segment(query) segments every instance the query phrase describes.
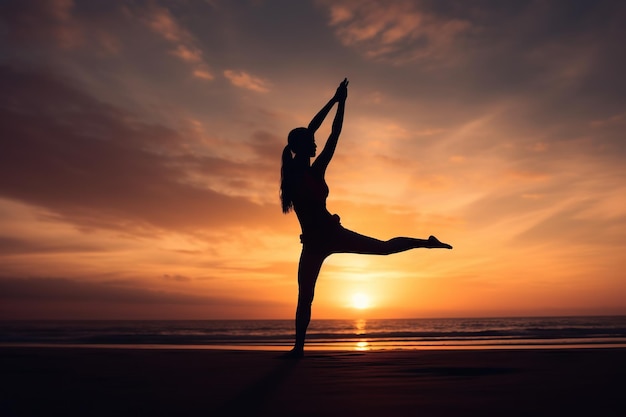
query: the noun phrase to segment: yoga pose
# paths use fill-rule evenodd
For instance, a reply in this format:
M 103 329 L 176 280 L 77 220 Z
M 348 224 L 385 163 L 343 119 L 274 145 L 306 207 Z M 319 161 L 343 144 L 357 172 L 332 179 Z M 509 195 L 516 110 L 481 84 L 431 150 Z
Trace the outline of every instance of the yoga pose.
M 283 151 L 282 158 L 280 195 L 284 214 L 294 209 L 302 230 L 300 237 L 303 246 L 298 267 L 298 280 L 299 290 L 296 314 L 295 346 L 287 356 L 299 358 L 303 356 L 305 338 L 311 315 L 311 309 L 316 281 L 325 258 L 334 253 L 350 253 L 384 255 L 400 252 L 416 248 L 440 248 L 453 249 L 450 245 L 441 242 L 432 235 L 427 239 L 397 237 L 384 241 L 362 235 L 341 227 L 339 216 L 328 211 L 325 205 L 329 190 L 325 180 L 325 173 L 334 153 L 342 128 L 347 91 L 348 79 L 343 79 L 330 101 L 318 112 L 306 128 L 302 127 L 292 130 L 288 136 L 288 143 Z M 336 103 L 337 107 L 330 135 L 322 151 L 311 165 L 311 160 L 316 154 L 315 133 Z

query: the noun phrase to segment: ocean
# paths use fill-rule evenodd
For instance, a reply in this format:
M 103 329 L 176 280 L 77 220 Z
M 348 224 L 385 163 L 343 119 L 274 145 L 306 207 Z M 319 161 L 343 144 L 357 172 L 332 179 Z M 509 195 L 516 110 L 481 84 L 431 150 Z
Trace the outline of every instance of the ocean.
M 312 320 L 307 337 L 307 349 L 316 350 L 443 349 L 522 349 L 547 348 L 626 347 L 626 316 L 593 317 L 552 317 L 407 319 Z M 210 320 L 176 321 L 43 321 L 0 321 L 0 346 L 25 346 L 163 348 L 287 350 L 293 342 L 294 320 Z

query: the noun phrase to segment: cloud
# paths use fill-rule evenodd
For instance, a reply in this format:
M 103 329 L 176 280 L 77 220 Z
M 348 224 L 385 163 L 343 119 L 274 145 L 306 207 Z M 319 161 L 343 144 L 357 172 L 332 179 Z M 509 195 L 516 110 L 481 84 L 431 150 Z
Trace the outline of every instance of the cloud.
M 230 296 L 198 293 L 191 294 L 167 290 L 156 290 L 139 283 L 122 283 L 70 279 L 54 277 L 42 277 L 16 278 L 8 276 L 0 276 L 0 318 L 5 319 L 64 319 L 159 318 L 186 318 L 209 317 L 222 318 L 247 317 L 287 308 L 286 304 L 253 299 L 237 299 Z
M 604 248 L 612 250 L 616 247 L 621 247 L 626 239 L 626 214 L 620 213 L 616 216 L 601 216 L 589 215 L 589 211 L 596 211 L 598 202 L 593 199 L 580 201 L 565 208 L 552 213 L 515 237 L 514 242 L 525 246 L 554 244 L 559 245 L 576 245 L 585 247 Z
M 175 274 L 176 275 L 163 274 L 163 279 L 167 281 L 184 282 L 189 282 L 193 280 L 189 277 Z
M 248 181 L 250 177 L 262 181 L 276 175 L 265 162 L 238 163 L 212 156 L 198 156 L 187 151 L 186 144 L 189 140 L 177 131 L 160 125 L 143 123 L 134 115 L 118 108 L 102 103 L 48 74 L 20 71 L 0 66 L 0 87 L 4 92 L 0 101 L 0 135 L 3 139 L 3 150 L 0 154 L 0 195 L 47 209 L 69 222 L 91 227 L 135 231 L 159 228 L 182 232 L 218 227 L 265 225 L 279 219 L 279 211 L 275 205 L 254 204 L 247 197 L 228 195 L 229 185 L 221 185 L 220 179 Z M 245 195 L 245 188 L 234 188 L 240 191 Z
M 98 245 L 92 244 L 79 243 L 61 241 L 59 242 L 50 242 L 32 241 L 9 236 L 0 236 L 0 256 L 11 255 L 55 254 L 74 253 L 82 252 L 99 251 L 105 250 Z
M 270 91 L 268 82 L 252 75 L 244 71 L 237 71 L 228 69 L 224 71 L 224 76 L 234 85 L 238 87 L 262 93 L 266 93 Z
M 208 80 L 212 80 L 215 78 L 212 74 L 212 73 L 207 70 L 198 68 L 197 68 L 193 71 L 193 75 L 197 78 Z
M 156 291 L 145 288 L 122 286 L 104 282 L 79 281 L 65 278 L 16 278 L 0 277 L 1 299 L 24 300 L 57 301 L 70 302 L 74 301 L 89 302 L 126 303 L 157 304 L 161 303 L 172 304 L 203 304 L 211 301 L 210 297 L 163 291 Z
M 184 61 L 192 63 L 197 63 L 203 61 L 202 54 L 202 50 L 183 45 L 178 45 L 175 49 L 171 51 L 172 55 L 176 56 Z
M 203 52 L 197 40 L 194 35 L 182 26 L 167 8 L 154 5 L 148 9 L 144 20 L 150 29 L 175 46 L 170 50 L 170 54 L 177 57 L 182 61 L 192 66 L 192 74 L 197 78 L 204 80 L 213 80 L 214 77 L 208 68 L 208 65 L 203 57 Z
M 417 7 L 415 2 L 407 0 L 394 0 L 386 2 L 349 0 L 341 1 L 324 1 L 320 3 L 329 9 L 329 25 L 335 29 L 335 34 L 345 46 L 356 48 L 368 58 L 375 60 L 387 61 L 399 64 L 422 59 L 442 59 L 455 45 L 458 39 L 472 29 L 471 23 L 463 19 L 440 16 Z
M 75 45 L 79 30 L 71 19 L 73 4 L 72 0 L 58 0 L 54 1 L 37 0 L 21 2 L 3 2 L 0 6 L 0 18 L 5 22 L 10 39 L 18 42 L 49 37 L 53 38 L 59 46 L 68 47 Z
M 608 127 L 618 125 L 622 125 L 626 124 L 626 113 L 622 113 L 620 114 L 616 114 L 612 116 L 602 119 L 594 120 L 589 124 L 593 127 L 598 128 Z
M 146 22 L 151 29 L 173 43 L 188 43 L 193 41 L 193 36 L 185 29 L 178 24 L 176 20 L 167 8 L 155 6 L 150 11 L 146 18 Z
M 99 50 L 115 54 L 120 46 L 115 34 L 104 27 L 98 14 L 89 14 L 78 17 L 74 0 L 30 0 L 28 1 L 6 1 L 0 3 L 0 19 L 6 27 L 9 41 L 19 43 L 29 43 L 37 41 L 50 42 L 56 47 L 67 50 L 71 50 L 89 46 L 97 46 Z

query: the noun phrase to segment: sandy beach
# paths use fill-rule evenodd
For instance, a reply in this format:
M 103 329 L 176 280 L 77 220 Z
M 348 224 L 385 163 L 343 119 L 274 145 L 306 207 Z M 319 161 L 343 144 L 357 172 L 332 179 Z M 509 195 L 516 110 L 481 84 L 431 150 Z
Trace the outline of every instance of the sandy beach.
M 0 348 L 0 416 L 13 416 L 321 416 L 560 416 L 567 415 L 626 416 L 626 398 L 624 387 L 626 376 L 626 349 L 615 349 L 404 351 L 337 352 L 326 351 L 311 352 L 300 361 L 276 359 L 280 353 L 264 351 L 110 349 L 85 348 Z

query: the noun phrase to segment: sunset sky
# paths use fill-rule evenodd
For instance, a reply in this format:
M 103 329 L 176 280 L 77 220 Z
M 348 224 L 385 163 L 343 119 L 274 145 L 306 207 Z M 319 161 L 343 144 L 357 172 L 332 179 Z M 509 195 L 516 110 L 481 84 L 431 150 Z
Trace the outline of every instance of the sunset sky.
M 420 249 L 390 256 L 332 255 L 321 270 L 313 310 L 313 318 L 359 318 L 626 314 L 626 3 L 621 1 L 461 1 L 357 0 L 155 1 L 3 0 L 0 11 L 0 319 L 182 319 L 291 318 L 295 310 L 300 229 L 295 214 L 282 215 L 278 197 L 280 156 L 290 129 L 306 125 L 331 96 L 344 76 L 350 80 L 344 127 L 335 156 L 327 172 L 329 211 L 340 214 L 344 227 L 385 240 L 398 235 L 427 238 L 431 234 L 455 246 L 453 251 Z M 333 112 L 315 137 L 320 148 L 329 134 Z M 356 294 L 365 308 L 353 306 Z

